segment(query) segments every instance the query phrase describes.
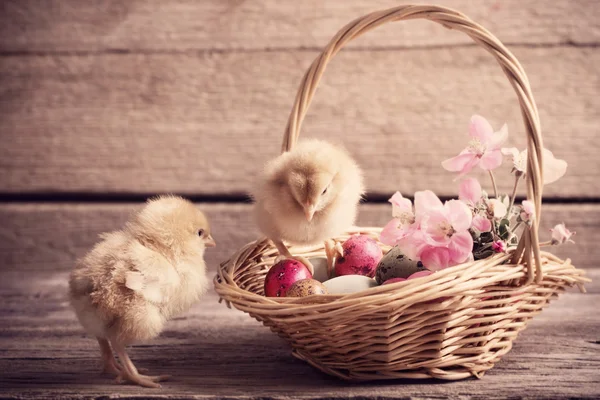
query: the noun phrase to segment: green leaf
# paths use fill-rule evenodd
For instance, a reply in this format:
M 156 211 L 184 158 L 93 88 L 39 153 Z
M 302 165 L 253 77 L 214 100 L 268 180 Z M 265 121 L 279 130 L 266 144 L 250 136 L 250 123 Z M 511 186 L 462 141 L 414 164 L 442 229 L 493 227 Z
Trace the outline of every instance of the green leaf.
M 507 240 L 510 236 L 510 221 L 507 219 L 503 219 L 502 221 L 501 219 L 498 229 L 498 233 L 501 239 L 503 240 Z

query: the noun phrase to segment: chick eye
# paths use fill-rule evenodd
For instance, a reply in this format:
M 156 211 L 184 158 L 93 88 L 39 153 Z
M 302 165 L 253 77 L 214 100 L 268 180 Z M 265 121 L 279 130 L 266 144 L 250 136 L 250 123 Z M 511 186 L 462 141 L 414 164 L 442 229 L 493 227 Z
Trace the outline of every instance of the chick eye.
M 323 190 L 322 195 L 326 194 L 326 193 L 328 189 L 328 187 L 327 187 Z
M 199 230 L 198 231 L 198 236 L 202 237 L 204 235 L 204 231 L 205 230 L 201 229 Z

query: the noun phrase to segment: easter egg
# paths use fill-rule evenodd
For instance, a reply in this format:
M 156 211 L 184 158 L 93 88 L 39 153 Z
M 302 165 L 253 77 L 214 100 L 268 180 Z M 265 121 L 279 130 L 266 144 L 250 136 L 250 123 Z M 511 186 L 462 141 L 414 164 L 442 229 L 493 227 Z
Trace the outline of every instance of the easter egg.
M 377 267 L 375 276 L 378 283 L 381 284 L 392 278 L 407 278 L 414 273 L 426 270 L 420 261 L 415 261 L 409 258 L 397 247 L 393 247 L 380 261 Z
M 347 275 L 336 277 L 324 282 L 323 284 L 326 288 L 329 294 L 349 294 L 358 292 L 372 288 L 377 286 L 377 282 L 372 278 L 360 275 Z
M 352 275 L 361 275 L 369 277 L 374 277 L 377 266 L 383 255 L 382 251 L 376 241 L 365 235 L 353 235 L 342 244 L 343 251 L 343 255 L 337 259 L 335 266 L 335 271 L 337 276 Z
M 270 297 L 285 297 L 288 289 L 297 281 L 305 279 L 311 279 L 312 275 L 306 266 L 298 261 L 290 259 L 285 259 L 271 267 L 265 278 L 264 287 L 265 296 Z
M 392 278 L 387 280 L 381 285 L 383 285 L 390 284 L 400 282 L 408 280 L 404 278 Z
M 286 293 L 286 297 L 304 297 L 314 295 L 322 295 L 328 293 L 326 287 L 320 282 L 314 279 L 303 279 L 292 284 Z
M 327 261 L 327 257 L 316 257 L 308 259 L 314 267 L 313 278 L 314 279 L 320 282 L 323 282 L 329 279 Z
M 414 279 L 431 275 L 434 272 L 427 270 L 424 270 L 413 273 L 406 279 L 409 280 Z

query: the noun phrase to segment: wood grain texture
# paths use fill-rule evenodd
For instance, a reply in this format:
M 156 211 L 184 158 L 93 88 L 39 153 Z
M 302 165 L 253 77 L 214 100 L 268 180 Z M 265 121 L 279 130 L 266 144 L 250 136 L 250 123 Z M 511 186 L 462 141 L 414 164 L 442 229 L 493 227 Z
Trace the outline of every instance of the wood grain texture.
M 63 271 L 71 269 L 75 260 L 85 254 L 98 239 L 98 234 L 120 228 L 126 220 L 129 213 L 138 206 L 133 204 L 1 204 L 0 209 L 0 270 L 18 272 L 24 277 L 31 272 L 42 269 L 48 271 Z M 597 245 L 597 233 L 600 228 L 600 205 L 591 204 L 557 205 L 551 204 L 543 207 L 541 241 L 551 238 L 548 230 L 552 225 L 565 221 L 570 229 L 578 232 L 574 238 L 577 243 L 551 248 L 553 253 L 564 258 L 571 258 L 577 267 L 590 269 L 599 267 L 600 249 Z M 217 244 L 217 248 L 207 250 L 206 257 L 209 268 L 214 271 L 218 264 L 226 260 L 245 244 L 260 237 L 251 215 L 251 204 L 200 204 L 200 208 L 208 215 Z M 391 219 L 391 207 L 383 204 L 361 205 L 358 222 L 359 226 L 382 226 Z
M 222 49 L 253 50 L 257 49 L 322 47 L 343 25 L 366 13 L 399 5 L 397 0 L 351 1 L 324 2 L 317 0 L 290 2 L 222 0 L 197 1 L 189 0 L 140 0 L 132 1 L 98 0 L 82 2 L 77 0 L 56 0 L 41 2 L 34 0 L 3 1 L 0 7 L 0 52 L 131 51 L 176 51 Z M 545 0 L 478 0 L 438 0 L 434 3 L 459 10 L 492 31 L 506 43 L 554 44 L 559 43 L 588 44 L 600 41 L 600 30 L 596 22 L 600 16 L 600 12 L 594 0 L 555 0 L 550 7 Z M 432 46 L 470 43 L 468 38 L 456 33 L 452 34 L 431 23 L 415 22 L 387 26 L 359 41 L 355 46 Z M 413 0 L 414 4 L 433 3 L 427 0 Z
M 278 155 L 283 131 L 301 75 L 317 53 L 313 51 L 279 52 L 72 55 L 8 57 L 0 60 L 0 191 L 6 193 L 65 192 L 116 193 L 177 192 L 187 194 L 236 194 L 246 191 L 265 160 Z M 320 137 L 345 144 L 365 170 L 369 192 L 389 194 L 396 190 L 412 194 L 415 190 L 434 189 L 439 195 L 456 195 L 458 186 L 440 166 L 441 161 L 458 153 L 466 145 L 468 120 L 474 112 L 486 116 L 498 129 L 504 121 L 509 124 L 510 145 L 525 147 L 521 116 L 513 90 L 492 57 L 480 48 L 456 48 L 342 52 L 330 65 L 305 122 L 302 137 Z M 565 47 L 539 48 L 516 47 L 514 51 L 528 72 L 541 116 L 545 145 L 571 164 L 567 175 L 560 184 L 546 187 L 547 196 L 594 198 L 600 197 L 600 160 L 597 156 L 595 134 L 600 128 L 600 69 L 600 53 L 597 49 Z M 499 177 L 503 190 L 511 188 L 507 165 Z
M 597 305 L 600 300 L 600 275 L 596 270 L 587 295 L 571 292 L 564 295 L 536 318 L 517 340 L 511 352 L 480 380 L 469 380 L 445 383 L 430 381 L 399 381 L 380 383 L 349 384 L 324 375 L 292 357 L 289 349 L 282 340 L 245 314 L 218 304 L 215 294 L 208 294 L 187 314 L 168 323 L 165 332 L 153 342 L 134 346 L 130 353 L 134 361 L 154 373 L 168 373 L 175 376 L 158 391 L 123 385 L 115 385 L 110 377 L 99 375 L 99 353 L 95 341 L 86 336 L 75 320 L 64 295 L 66 274 L 38 272 L 16 283 L 0 272 L 0 395 L 4 398 L 61 398 L 68 399 L 113 397 L 232 399 L 345 399 L 349 398 L 376 399 L 553 399 L 576 398 L 595 399 L 600 396 L 598 373 L 600 366 L 599 338 L 600 316 L 597 312 Z

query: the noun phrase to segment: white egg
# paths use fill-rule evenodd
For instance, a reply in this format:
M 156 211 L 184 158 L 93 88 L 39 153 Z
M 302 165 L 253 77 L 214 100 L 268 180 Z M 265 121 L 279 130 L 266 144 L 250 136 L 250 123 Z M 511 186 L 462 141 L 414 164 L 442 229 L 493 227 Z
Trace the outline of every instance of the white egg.
M 330 294 L 349 294 L 359 292 L 374 287 L 378 286 L 375 279 L 360 275 L 346 275 L 344 276 L 336 277 L 324 282 L 323 283 Z
M 314 279 L 320 282 L 324 282 L 329 279 L 327 265 L 327 259 L 324 257 L 316 257 L 314 258 L 310 258 L 309 260 L 312 264 L 314 268 L 313 279 Z

